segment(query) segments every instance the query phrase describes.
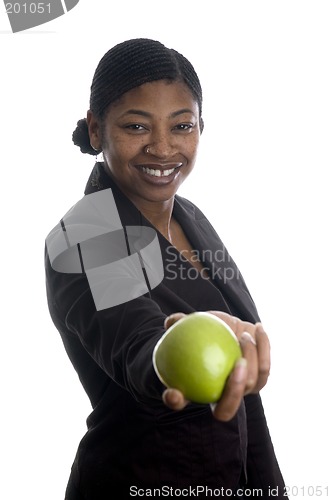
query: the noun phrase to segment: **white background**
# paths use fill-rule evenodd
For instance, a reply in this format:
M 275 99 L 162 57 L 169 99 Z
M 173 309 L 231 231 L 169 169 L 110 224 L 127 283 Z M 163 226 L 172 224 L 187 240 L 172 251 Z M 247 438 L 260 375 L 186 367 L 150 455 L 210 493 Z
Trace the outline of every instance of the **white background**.
M 49 317 L 45 294 L 43 262 L 44 238 L 59 219 L 81 196 L 94 160 L 81 154 L 70 139 L 77 120 L 85 116 L 93 72 L 100 58 L 113 45 L 130 37 L 153 37 L 185 54 L 195 66 L 203 85 L 205 130 L 195 171 L 180 193 L 199 205 L 215 226 L 245 277 L 271 339 L 273 367 L 269 383 L 262 392 L 269 427 L 286 484 L 293 488 L 292 498 L 315 498 L 312 488 L 322 487 L 322 498 L 326 498 L 326 486 L 332 491 L 331 468 L 331 411 L 328 400 L 331 392 L 331 194 L 332 70 L 332 5 L 330 1 L 178 1 L 82 1 L 67 15 L 30 31 L 12 34 L 2 5 L 0 13 L 1 93 L 1 269 L 2 296 L 1 355 L 1 471 L 0 494 L 1 499 L 61 500 L 69 471 L 90 410 L 89 403 L 68 360 L 58 334 Z

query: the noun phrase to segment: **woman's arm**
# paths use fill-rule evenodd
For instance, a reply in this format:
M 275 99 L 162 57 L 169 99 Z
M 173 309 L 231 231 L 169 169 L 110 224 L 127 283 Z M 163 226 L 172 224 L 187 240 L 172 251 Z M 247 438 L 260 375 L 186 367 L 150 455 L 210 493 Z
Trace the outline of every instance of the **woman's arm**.
M 54 323 L 60 332 L 63 338 L 73 336 L 80 341 L 84 349 L 101 369 L 118 384 L 130 392 L 134 398 L 140 401 L 161 401 L 163 387 L 155 373 L 152 364 L 152 351 L 157 341 L 165 331 L 164 325 L 165 315 L 154 301 L 147 297 L 143 296 L 120 305 L 97 311 L 86 276 L 82 274 L 59 273 L 52 268 L 47 253 L 45 261 L 47 294 L 50 313 Z

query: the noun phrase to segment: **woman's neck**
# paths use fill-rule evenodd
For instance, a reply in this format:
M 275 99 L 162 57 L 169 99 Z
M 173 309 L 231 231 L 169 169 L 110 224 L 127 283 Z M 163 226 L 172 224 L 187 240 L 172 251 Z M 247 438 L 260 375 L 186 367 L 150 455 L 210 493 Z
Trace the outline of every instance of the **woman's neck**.
M 125 191 L 118 183 L 104 162 L 104 170 L 109 177 L 111 177 L 117 186 L 130 200 L 148 221 L 172 244 L 171 226 L 172 224 L 172 215 L 174 203 L 174 197 L 163 201 L 155 201 L 147 200 L 141 197 L 135 196 L 133 193 Z
M 146 202 L 145 200 L 141 200 L 138 202 L 134 200 L 133 201 L 136 206 L 147 220 L 172 244 L 172 236 L 171 225 L 173 208 L 174 202 L 174 198 L 166 201 L 160 202 Z

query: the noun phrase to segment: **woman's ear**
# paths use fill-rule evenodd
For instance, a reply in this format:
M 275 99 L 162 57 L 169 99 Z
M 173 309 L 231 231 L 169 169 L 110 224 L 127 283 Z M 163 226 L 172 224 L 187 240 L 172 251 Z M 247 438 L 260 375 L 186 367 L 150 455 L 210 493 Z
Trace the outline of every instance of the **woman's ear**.
M 200 117 L 199 121 L 200 133 L 202 133 L 204 128 L 204 122 L 202 117 Z
M 90 143 L 92 147 L 95 151 L 100 151 L 102 150 L 101 143 L 101 131 L 100 124 L 99 120 L 97 120 L 91 110 L 89 110 L 88 109 L 86 121 L 87 120 L 88 131 L 90 140 Z

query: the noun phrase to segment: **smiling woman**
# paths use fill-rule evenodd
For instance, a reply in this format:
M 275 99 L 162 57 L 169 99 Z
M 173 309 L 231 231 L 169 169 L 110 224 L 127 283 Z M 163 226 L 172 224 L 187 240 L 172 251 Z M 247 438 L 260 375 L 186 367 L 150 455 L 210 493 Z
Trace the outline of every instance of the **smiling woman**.
M 92 500 L 127 499 L 135 491 L 193 491 L 200 491 L 200 498 L 208 498 L 211 490 L 224 491 L 235 499 L 238 491 L 261 491 L 261 497 L 267 498 L 272 488 L 280 493 L 275 498 L 284 498 L 284 483 L 275 455 L 258 391 L 267 383 L 270 365 L 270 346 L 253 301 L 240 272 L 217 234 L 202 212 L 191 202 L 177 195 L 178 188 L 194 168 L 200 136 L 203 129 L 201 85 L 194 68 L 184 56 L 154 40 L 134 39 L 119 44 L 106 53 L 96 69 L 91 88 L 90 108 L 73 133 L 73 140 L 83 153 L 102 153 L 103 161 L 96 162 L 86 186 L 84 198 L 71 208 L 47 237 L 45 262 L 49 310 L 70 359 L 91 402 L 92 412 L 87 421 L 87 431 L 79 446 L 67 487 L 66 500 Z M 152 358 L 155 346 L 168 328 L 186 314 L 195 311 L 211 311 L 231 327 L 239 340 L 242 356 L 231 372 L 220 400 L 213 406 L 188 402 L 176 387 L 165 389 L 155 371 Z

